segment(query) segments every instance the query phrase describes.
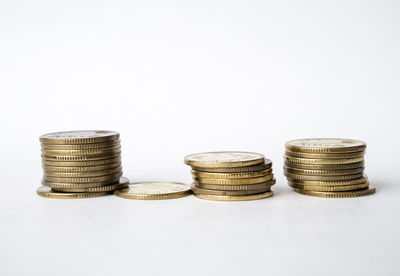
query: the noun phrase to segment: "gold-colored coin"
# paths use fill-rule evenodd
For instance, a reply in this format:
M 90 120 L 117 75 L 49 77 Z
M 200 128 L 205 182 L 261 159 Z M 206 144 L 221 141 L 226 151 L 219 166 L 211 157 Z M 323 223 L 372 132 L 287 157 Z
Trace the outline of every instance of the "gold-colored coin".
M 248 152 L 238 152 L 232 151 L 230 152 L 211 152 L 192 154 L 185 157 L 184 160 L 185 164 L 196 167 L 211 168 L 223 168 L 242 167 L 256 165 L 264 163 L 265 160 L 264 155 L 256 153 Z
M 250 178 L 240 179 L 215 179 L 209 178 L 193 177 L 193 179 L 197 182 L 199 182 L 205 184 L 210 184 L 219 185 L 217 184 L 224 185 L 234 185 L 253 184 L 260 183 L 268 181 L 273 179 L 273 174 L 269 174 L 269 175 L 261 177 Z
M 95 155 L 93 156 L 104 155 L 108 155 L 111 153 L 120 153 L 121 151 L 121 145 L 117 145 L 113 147 L 99 148 L 94 149 L 74 150 L 52 150 L 42 149 L 42 155 L 49 156 L 56 156 L 54 157 L 61 156 L 90 156 Z
M 286 143 L 286 149 L 293 152 L 298 152 L 321 153 L 336 153 L 357 152 L 365 150 L 366 146 L 365 142 L 354 140 L 349 139 L 327 138 L 314 138 L 310 139 L 305 139 L 293 140 Z
M 252 190 L 232 190 L 234 191 L 213 190 L 205 189 L 194 186 L 193 188 L 192 186 L 192 190 L 194 194 L 212 195 L 229 196 L 233 196 L 248 195 L 264 193 L 265 192 L 270 191 L 270 187 L 260 189 Z
M 99 171 L 110 170 L 119 167 L 121 167 L 121 162 L 115 162 L 117 163 L 105 164 L 107 165 L 91 166 L 71 167 L 64 167 L 50 166 L 42 165 L 44 171 L 49 172 L 62 172 L 66 173 L 68 172 L 72 173 L 87 172 L 95 172 Z
M 221 185 L 205 184 L 197 182 L 194 182 L 194 185 L 199 188 L 207 189 L 212 190 L 223 190 L 228 191 L 249 190 L 253 190 L 269 188 L 275 184 L 277 180 L 273 179 L 271 180 L 266 182 L 255 184 L 251 184 L 245 185 L 247 184 L 241 185 Z
M 77 156 L 58 156 L 60 155 L 54 156 L 42 155 L 42 160 L 46 161 L 63 162 L 72 162 L 89 161 L 107 159 L 120 156 L 121 152 L 122 151 L 113 151 L 104 153 L 101 154 L 97 154 Z
M 126 177 L 121 177 L 118 183 L 111 184 L 103 186 L 96 187 L 82 188 L 52 188 L 53 191 L 66 192 L 80 192 L 78 193 L 85 192 L 89 193 L 96 192 L 101 192 L 112 191 L 128 187 L 129 181 Z
M 112 140 L 110 141 L 103 142 L 99 143 L 83 144 L 75 144 L 71 145 L 65 144 L 42 144 L 42 150 L 85 150 L 92 149 L 107 148 L 115 146 L 120 145 L 121 140 Z
M 122 167 L 117 167 L 115 168 L 98 171 L 80 172 L 58 172 L 48 171 L 44 170 L 44 175 L 47 176 L 51 177 L 68 178 L 82 178 L 93 177 L 111 175 L 117 174 L 122 172 Z
M 112 191 L 94 192 L 86 193 L 88 192 L 78 193 L 69 193 L 52 191 L 50 187 L 42 186 L 37 189 L 37 194 L 42 197 L 48 198 L 61 199 L 70 199 L 89 198 L 98 197 L 108 195 L 113 193 Z
M 89 144 L 98 143 L 115 140 L 119 140 L 119 133 L 113 131 L 91 130 L 86 130 L 82 131 L 72 131 L 51 133 L 42 135 L 39 139 L 40 139 L 41 143 L 46 144 L 67 144 L 71 145 L 76 144 Z
M 268 169 L 268 170 L 252 172 L 232 173 L 214 173 L 204 172 L 192 170 L 192 175 L 196 177 L 205 178 L 210 178 L 217 179 L 221 178 L 228 179 L 235 179 L 250 178 L 266 176 L 272 173 L 272 169 Z
M 73 167 L 94 166 L 101 166 L 115 163 L 116 162 L 121 162 L 121 158 L 122 157 L 119 156 L 115 157 L 110 157 L 106 159 L 97 160 L 79 161 L 53 161 L 42 159 L 42 162 L 43 166 L 64 167 Z
M 367 188 L 355 191 L 341 192 L 324 192 L 310 191 L 299 189 L 294 189 L 296 192 L 301 194 L 318 197 L 331 198 L 350 198 L 364 196 L 374 194 L 376 191 L 375 187 L 371 185 Z
M 248 166 L 243 167 L 223 168 L 204 168 L 192 166 L 192 169 L 198 171 L 214 173 L 235 173 L 250 172 L 263 171 L 272 168 L 272 161 L 268 159 L 265 159 L 265 163 L 263 164 Z
M 42 181 L 42 185 L 45 186 L 51 187 L 53 189 L 72 189 L 89 188 L 100 187 L 118 183 L 120 179 L 121 178 L 117 178 L 111 180 L 98 182 L 86 183 L 69 183 L 51 182 L 43 180 Z
M 339 159 L 354 158 L 363 157 L 365 153 L 365 151 L 354 152 L 342 153 L 311 153 L 297 152 L 287 151 L 284 153 L 288 156 L 301 158 L 322 159 Z
M 114 194 L 119 197 L 130 199 L 149 200 L 153 200 L 170 199 L 182 197 L 186 196 L 191 194 L 191 190 L 189 185 L 181 183 L 171 182 L 142 182 L 140 183 L 134 183 L 130 184 L 127 188 L 120 190 L 115 191 Z
M 290 182 L 289 181 L 289 186 L 293 188 L 310 191 L 330 192 L 347 191 L 351 191 L 368 188 L 369 184 L 369 182 L 367 182 L 360 184 L 344 186 L 314 186 L 316 185 L 311 186 L 297 185 Z
M 360 162 L 364 160 L 364 157 L 351 158 L 341 159 L 319 159 L 301 158 L 293 157 L 285 155 L 284 156 L 284 160 L 287 162 L 293 163 L 310 164 L 344 164 L 355 163 Z
M 301 180 L 297 180 L 289 178 L 288 179 L 289 182 L 299 185 L 312 186 L 344 186 L 360 184 L 364 183 L 368 181 L 368 179 L 366 175 L 365 175 L 361 178 L 352 180 L 338 181 L 317 181 Z
M 364 168 L 351 169 L 345 170 L 314 170 L 298 169 L 294 168 L 284 167 L 285 172 L 287 172 L 293 174 L 309 175 L 322 176 L 327 176 L 342 175 L 340 176 L 347 175 L 363 173 L 364 169 Z
M 107 181 L 112 180 L 118 178 L 122 176 L 122 172 L 118 172 L 113 174 L 101 176 L 93 177 L 56 177 L 45 175 L 43 176 L 43 180 L 48 182 L 67 183 L 89 183 Z
M 213 195 L 199 194 L 195 194 L 196 197 L 207 200 L 220 201 L 243 201 L 256 200 L 270 197 L 274 194 L 273 193 L 272 191 L 268 191 L 263 193 L 250 195 L 232 196 Z
M 345 164 L 307 164 L 297 163 L 285 162 L 285 166 L 288 167 L 297 169 L 316 170 L 328 170 L 332 171 L 339 170 L 346 170 L 351 169 L 364 168 L 364 163 L 363 161 L 361 162 Z
M 317 175 L 312 175 L 296 174 L 290 173 L 286 170 L 285 169 L 284 174 L 285 176 L 292 179 L 302 180 L 321 181 L 336 181 L 349 180 L 358 179 L 362 177 L 363 173 L 352 174 L 348 175 L 333 175 L 329 176 Z

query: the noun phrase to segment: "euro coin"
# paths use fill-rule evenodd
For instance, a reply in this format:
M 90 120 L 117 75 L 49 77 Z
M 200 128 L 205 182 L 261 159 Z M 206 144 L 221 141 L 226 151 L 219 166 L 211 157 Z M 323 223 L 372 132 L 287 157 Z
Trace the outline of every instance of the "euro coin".
M 116 196 L 128 199 L 149 200 L 153 200 L 170 199 L 182 197 L 186 196 L 191 194 L 190 186 L 182 183 L 170 182 L 142 182 L 140 183 L 134 183 L 130 184 L 127 188 L 115 191 L 114 193 Z
M 185 164 L 196 167 L 211 168 L 223 168 L 242 167 L 261 164 L 266 160 L 262 154 L 247 152 L 238 152 L 232 151 L 230 152 L 212 152 L 192 154 L 185 157 L 184 160 Z

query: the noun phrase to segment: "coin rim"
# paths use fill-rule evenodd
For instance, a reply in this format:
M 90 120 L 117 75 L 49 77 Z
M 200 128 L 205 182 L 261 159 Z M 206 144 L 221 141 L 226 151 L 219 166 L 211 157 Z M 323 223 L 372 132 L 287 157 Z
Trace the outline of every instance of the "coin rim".
M 315 152 L 319 152 L 323 153 L 325 152 L 330 153 L 328 152 L 336 153 L 334 152 L 340 153 L 351 152 L 365 150 L 366 148 L 366 143 L 360 140 L 351 139 L 339 138 L 306 138 L 302 139 L 296 139 L 288 141 L 285 143 L 285 147 L 291 151 L 308 152 L 312 153 Z M 330 147 L 331 148 L 325 147 L 311 147 L 299 146 L 291 145 L 290 143 L 301 141 L 306 141 L 309 140 L 342 140 L 353 141 L 361 143 L 363 145 L 357 146 L 353 146 L 336 148 Z
M 194 194 L 197 198 L 214 201 L 244 201 L 257 200 L 267 198 L 273 196 L 273 192 L 272 190 L 264 193 L 255 194 L 251 195 L 235 196 L 224 196 L 212 195 Z

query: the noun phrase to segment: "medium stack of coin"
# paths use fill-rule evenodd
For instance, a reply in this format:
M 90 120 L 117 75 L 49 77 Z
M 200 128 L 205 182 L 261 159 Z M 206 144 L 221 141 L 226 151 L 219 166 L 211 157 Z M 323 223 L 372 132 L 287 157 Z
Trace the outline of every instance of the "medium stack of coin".
M 247 152 L 208 152 L 189 155 L 184 158 L 184 163 L 192 167 L 192 175 L 194 182 L 192 190 L 195 195 L 200 198 L 209 200 L 226 201 L 235 201 L 252 200 L 264 198 L 272 196 L 271 186 L 275 184 L 275 180 L 272 171 L 272 162 L 264 157 L 262 154 Z
M 307 139 L 293 140 L 286 143 L 286 151 L 284 157 L 284 172 L 290 186 L 298 193 L 312 196 L 334 198 L 357 197 L 375 193 L 375 188 L 369 184 L 367 177 L 364 173 L 364 159 L 366 144 L 361 141 L 345 139 L 316 138 L 318 139 Z
M 119 133 L 111 131 L 70 131 L 45 134 L 40 137 L 42 158 L 43 175 L 42 186 L 36 191 L 40 196 L 54 198 L 80 198 L 93 197 L 112 194 L 114 190 L 125 187 L 129 184 L 127 179 L 122 177 L 121 152 Z

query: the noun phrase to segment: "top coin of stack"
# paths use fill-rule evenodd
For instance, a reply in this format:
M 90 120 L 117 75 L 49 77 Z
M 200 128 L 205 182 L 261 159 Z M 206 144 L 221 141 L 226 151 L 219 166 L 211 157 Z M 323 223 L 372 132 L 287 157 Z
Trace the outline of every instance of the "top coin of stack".
M 271 186 L 275 184 L 275 180 L 272 171 L 272 162 L 264 157 L 262 154 L 247 152 L 208 152 L 189 155 L 184 158 L 184 163 L 192 167 L 192 174 L 194 181 L 193 191 L 196 196 L 203 199 L 223 201 L 236 201 L 260 199 L 272 196 Z
M 118 188 L 125 187 L 128 181 L 124 178 L 120 180 L 122 175 L 121 158 L 121 149 L 119 137 L 119 133 L 111 131 L 71 131 L 69 132 L 60 132 L 47 134 L 40 136 L 42 159 L 42 165 L 44 173 L 42 183 L 45 187 L 39 188 L 38 194 L 43 196 L 64 198 L 75 197 L 90 197 L 107 194 Z
M 293 140 L 286 143 L 286 150 L 284 158 L 285 163 L 284 168 L 284 172 L 290 186 L 298 193 L 314 196 L 339 198 L 340 197 L 356 197 L 371 194 L 375 192 L 375 188 L 369 184 L 368 180 L 364 172 L 364 157 L 366 146 L 364 142 L 355 140 L 345 139 L 339 139 L 319 138 L 317 139 L 307 139 Z

